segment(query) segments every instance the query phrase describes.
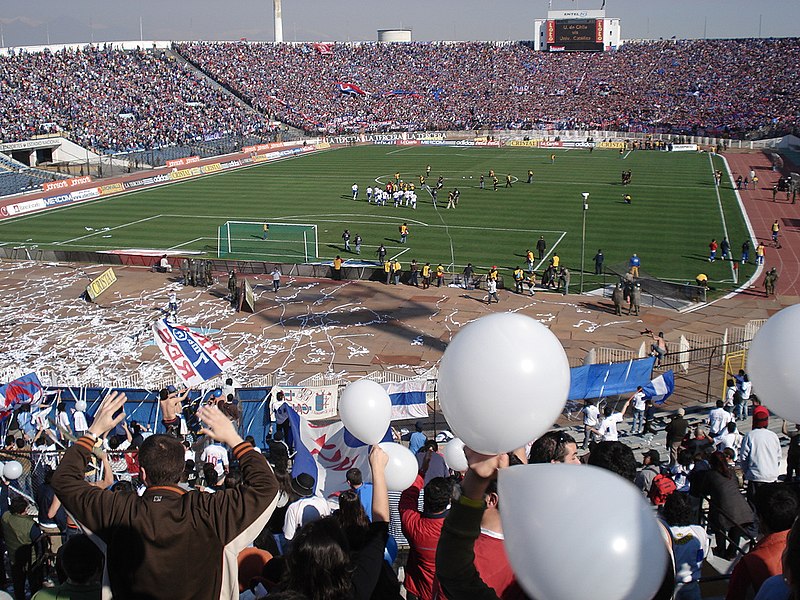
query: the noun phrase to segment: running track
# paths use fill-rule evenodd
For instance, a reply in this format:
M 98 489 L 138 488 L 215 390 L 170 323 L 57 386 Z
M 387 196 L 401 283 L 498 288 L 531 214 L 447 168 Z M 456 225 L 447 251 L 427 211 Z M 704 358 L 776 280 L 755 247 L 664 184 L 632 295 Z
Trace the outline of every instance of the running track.
M 779 279 L 776 289 L 781 296 L 800 296 L 800 234 L 800 203 L 794 205 L 786 201 L 786 192 L 778 192 L 777 202 L 772 202 L 772 189 L 781 174 L 772 170 L 770 160 L 763 153 L 725 153 L 734 180 L 740 175 L 748 178 L 750 170 L 754 170 L 759 180 L 757 190 L 751 184 L 748 190 L 741 190 L 740 194 L 757 239 L 763 241 L 766 247 L 765 269 L 756 282 L 753 290 L 742 292 L 746 295 L 754 294 L 763 297 L 763 285 L 764 275 L 771 267 L 776 267 L 779 274 Z M 780 249 L 771 248 L 771 225 L 777 219 L 780 225 Z M 755 254 L 755 247 L 751 251 L 751 261 Z

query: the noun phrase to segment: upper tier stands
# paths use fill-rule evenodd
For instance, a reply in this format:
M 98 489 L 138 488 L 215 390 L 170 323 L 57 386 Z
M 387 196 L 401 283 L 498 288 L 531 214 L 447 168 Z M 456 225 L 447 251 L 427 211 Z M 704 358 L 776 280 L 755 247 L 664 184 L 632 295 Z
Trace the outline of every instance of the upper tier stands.
M 209 74 L 279 120 L 304 129 L 337 132 L 392 129 L 561 128 L 735 134 L 766 128 L 790 129 L 797 124 L 800 101 L 800 82 L 792 75 L 800 61 L 800 39 L 748 39 L 645 42 L 626 44 L 617 53 L 540 53 L 521 43 L 501 44 L 488 43 L 334 44 L 332 54 L 323 55 L 307 44 L 195 43 L 177 45 L 177 50 Z M 341 94 L 335 83 L 352 83 L 367 93 L 363 96 Z
M 763 137 L 796 129 L 800 104 L 800 80 L 793 75 L 800 60 L 800 39 L 767 39 L 670 41 L 630 43 L 614 53 L 540 53 L 521 43 L 492 43 L 332 44 L 332 54 L 321 54 L 310 44 L 234 43 L 193 43 L 176 45 L 177 50 L 211 77 L 270 116 L 310 132 L 337 132 L 433 129 L 519 128 L 594 129 L 742 137 Z M 206 79 L 192 67 L 164 51 L 125 51 L 90 46 L 85 49 L 0 56 L 0 141 L 24 140 L 38 133 L 65 131 L 78 144 L 109 152 L 126 152 L 172 146 L 190 147 L 223 138 L 269 135 L 270 122 Z M 341 92 L 336 83 L 354 84 L 349 95 Z

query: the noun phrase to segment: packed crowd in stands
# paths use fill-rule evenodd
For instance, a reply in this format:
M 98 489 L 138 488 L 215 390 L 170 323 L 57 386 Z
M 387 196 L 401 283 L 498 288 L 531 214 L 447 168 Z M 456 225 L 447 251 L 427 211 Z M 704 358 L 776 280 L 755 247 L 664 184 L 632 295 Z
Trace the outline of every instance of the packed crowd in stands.
M 387 455 L 377 445 L 369 452 L 368 471 L 350 467 L 342 489 L 324 498 L 313 475 L 291 472 L 297 444 L 280 391 L 264 406 L 265 440 L 242 437 L 236 390 L 231 380 L 208 395 L 203 405 L 191 401 L 188 390 L 161 389 L 159 434 L 124 416 L 125 394 L 110 392 L 91 415 L 81 400 L 69 409 L 58 395 L 47 405 L 18 407 L 10 417 L 2 458 L 7 461 L 0 487 L 0 521 L 11 574 L 0 568 L 0 589 L 9 588 L 17 599 L 99 598 L 104 561 L 113 598 L 271 598 L 321 600 L 376 599 L 411 599 L 523 599 L 527 596 L 508 559 L 499 507 L 504 502 L 495 478 L 498 470 L 521 464 L 562 463 L 580 469 L 586 464 L 608 470 L 637 487 L 658 518 L 670 560 L 654 598 L 701 598 L 699 580 L 704 559 L 734 560 L 726 598 L 737 600 L 765 590 L 758 598 L 786 598 L 800 571 L 800 524 L 795 523 L 800 504 L 794 482 L 800 472 L 800 426 L 781 430 L 790 441 L 784 482 L 781 443 L 743 370 L 729 384 L 730 392 L 708 414 L 674 411 L 665 425 L 667 456 L 650 447 L 639 459 L 620 436 L 656 432 L 640 387 L 622 406 L 587 401 L 581 412 L 585 434 L 582 447 L 566 430 L 552 430 L 522 449 L 492 457 L 464 449 L 463 471 L 450 469 L 438 443 L 453 440 L 448 431 L 432 435 L 420 420 L 412 433 L 395 432 L 417 459 L 418 477 L 401 493 L 387 490 Z M 102 554 L 82 533 L 88 529 L 108 545 Z M 405 558 L 398 557 L 398 543 L 409 548 Z M 568 580 L 568 566 L 554 577 Z M 404 564 L 404 577 L 397 578 L 397 565 Z M 646 568 L 661 571 L 644 557 Z M 556 524 L 568 536 L 566 521 Z M 183 577 L 191 571 L 203 577 Z
M 330 133 L 397 130 L 544 129 L 591 129 L 729 136 L 734 137 L 757 131 L 759 136 L 790 131 L 797 126 L 800 84 L 792 74 L 800 59 L 798 39 L 697 40 L 629 43 L 614 53 L 540 53 L 521 43 L 493 43 L 333 44 L 331 54 L 321 54 L 308 44 L 215 43 L 211 42 L 177 44 L 176 49 L 209 76 L 240 95 L 265 115 L 310 132 Z M 91 45 L 82 50 L 30 53 L 22 51 L 0 58 L 0 140 L 10 142 L 58 131 L 68 132 L 77 143 L 108 151 L 149 149 L 230 135 L 267 134 L 270 122 L 200 76 L 192 67 L 159 50 L 125 51 Z
M 215 87 L 191 67 L 159 51 L 123 51 L 95 46 L 83 50 L 33 53 L 22 52 L 0 57 L 0 141 L 9 142 L 28 139 L 38 134 L 66 131 L 77 144 L 107 151 L 126 151 L 208 140 L 230 135 L 266 134 L 270 129 L 268 123 L 229 94 Z
M 521 43 L 501 44 L 472 42 L 393 44 L 332 44 L 332 54 L 322 54 L 307 44 L 199 43 L 177 44 L 178 51 L 214 78 L 247 97 L 254 106 L 287 123 L 309 131 L 343 132 L 393 130 L 466 130 L 480 128 L 589 129 L 733 135 L 770 126 L 789 131 L 797 125 L 800 85 L 791 75 L 800 58 L 799 39 L 661 41 L 625 44 L 619 51 L 599 53 L 540 53 Z M 365 94 L 348 87 L 344 94 L 335 84 L 352 84 Z

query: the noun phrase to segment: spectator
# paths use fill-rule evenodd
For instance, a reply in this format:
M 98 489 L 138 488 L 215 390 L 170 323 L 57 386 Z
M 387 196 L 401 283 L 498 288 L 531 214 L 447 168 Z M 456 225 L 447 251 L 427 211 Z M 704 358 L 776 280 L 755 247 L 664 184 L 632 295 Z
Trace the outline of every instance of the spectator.
M 114 598 L 151 597 L 179 597 L 212 598 L 231 594 L 228 586 L 236 582 L 235 566 L 222 560 L 229 551 L 237 552 L 252 541 L 265 524 L 274 505 L 278 485 L 264 458 L 241 439 L 229 420 L 215 407 L 205 406 L 199 409 L 198 416 L 207 425 L 203 432 L 211 439 L 229 445 L 237 458 L 246 484 L 214 495 L 186 492 L 176 486 L 184 469 L 184 448 L 178 440 L 166 435 L 154 435 L 145 440 L 139 452 L 140 478 L 148 488 L 140 498 L 134 493 L 115 493 L 98 489 L 85 482 L 83 476 L 94 442 L 124 418 L 122 408 L 126 400 L 124 393 L 111 392 L 101 403 L 85 436 L 67 450 L 53 479 L 53 488 L 67 510 L 107 545 L 107 571 Z M 174 404 L 166 400 L 161 405 L 166 422 L 176 419 Z M 189 564 L 201 577 L 174 577 Z M 132 544 L 143 549 L 139 561 L 132 560 L 130 549 Z
M 770 577 L 782 572 L 781 558 L 786 546 L 788 534 L 797 516 L 798 510 L 798 500 L 794 491 L 785 484 L 768 484 L 759 488 L 755 496 L 755 505 L 762 539 L 734 566 L 725 600 L 743 600 L 753 594 L 757 594 L 764 581 Z
M 661 462 L 659 452 L 653 449 L 651 449 L 643 454 L 643 468 L 637 474 L 634 480 L 634 484 L 646 495 L 650 492 L 654 478 L 661 473 Z
M 401 494 L 399 508 L 403 532 L 410 545 L 404 585 L 409 599 L 431 600 L 436 569 L 436 549 L 444 520 L 450 505 L 452 494 L 452 486 L 449 480 L 440 477 L 432 479 L 428 484 L 424 484 L 424 476 L 428 466 L 429 458 L 423 462 L 418 475 L 413 484 Z M 418 499 L 424 485 L 423 512 L 418 510 Z M 428 452 L 425 457 L 431 457 Z
M 283 529 L 283 534 L 287 542 L 291 542 L 300 529 L 307 524 L 320 519 L 331 514 L 331 510 L 325 499 L 315 493 L 316 482 L 313 476 L 306 473 L 301 473 L 292 479 L 291 486 L 298 499 L 290 504 L 287 509 Z
M 355 493 L 361 502 L 368 518 L 371 518 L 372 510 L 372 499 L 373 493 L 372 484 L 364 482 L 361 470 L 357 468 L 351 468 L 346 473 L 346 480 L 350 489 Z
M 97 546 L 86 535 L 77 535 L 70 538 L 64 546 L 57 559 L 60 567 L 66 577 L 66 581 L 51 588 L 43 588 L 32 596 L 31 600 L 53 600 L 68 599 L 99 600 L 103 594 L 100 583 L 103 567 L 103 556 Z
M 412 453 L 416 455 L 424 446 L 427 438 L 423 431 L 424 427 L 424 423 L 418 420 L 415 424 L 415 432 L 410 436 L 409 447 Z
M 528 458 L 528 463 L 557 463 L 580 464 L 580 460 L 578 457 L 577 445 L 576 441 L 572 436 L 565 432 L 557 431 L 552 431 L 544 434 L 533 443 L 530 450 Z
M 672 546 L 675 557 L 676 573 L 676 587 L 675 600 L 694 600 L 700 597 L 699 581 L 701 574 L 701 566 L 709 551 L 710 543 L 708 536 L 704 528 L 697 524 L 693 516 L 693 511 L 688 497 L 684 494 L 676 492 L 668 496 L 663 507 L 663 517 L 668 526 L 672 540 Z
M 670 422 L 665 428 L 666 436 L 666 445 L 669 450 L 670 459 L 669 463 L 671 467 L 677 462 L 678 452 L 684 438 L 688 431 L 689 423 L 685 416 L 685 409 L 679 408 L 672 416 Z
M 738 544 L 741 539 L 748 536 L 748 531 L 753 522 L 753 511 L 740 492 L 735 477 L 722 452 L 714 452 L 709 458 L 710 469 L 706 470 L 695 469 L 690 478 L 692 495 L 698 497 L 709 497 L 708 523 L 716 534 L 715 554 L 722 558 L 729 559 L 735 556 L 739 549 Z
M 415 455 L 420 469 L 427 459 L 427 468 L 424 477 L 424 482 L 426 485 L 433 479 L 438 477 L 447 478 L 450 476 L 450 471 L 443 456 L 439 451 L 438 443 L 433 439 L 428 439 L 421 450 Z
M 301 528 L 286 558 L 286 572 L 281 585 L 286 590 L 300 593 L 309 600 L 321 600 L 329 598 L 351 598 L 355 600 L 368 600 L 372 595 L 382 570 L 384 548 L 388 539 L 389 505 L 384 471 L 389 457 L 377 446 L 373 446 L 370 456 L 373 486 L 373 513 L 368 535 L 357 557 L 350 557 L 347 539 L 337 518 L 328 517 L 313 522 Z
M 744 478 L 748 483 L 747 489 L 748 499 L 753 500 L 757 488 L 763 484 L 777 481 L 782 453 L 780 441 L 777 435 L 768 429 L 769 419 L 769 412 L 764 406 L 757 406 L 753 413 L 753 429 L 744 436 L 739 456 L 739 463 L 744 473 Z
M 10 564 L 15 600 L 22 600 L 26 599 L 25 590 L 26 579 L 31 592 L 36 592 L 42 587 L 43 577 L 42 564 L 36 562 L 37 557 L 42 551 L 41 547 L 35 547 L 36 542 L 41 540 L 42 534 L 35 520 L 27 514 L 28 504 L 24 497 L 18 496 L 11 500 L 9 511 L 2 514 L 2 527 L 3 537 Z

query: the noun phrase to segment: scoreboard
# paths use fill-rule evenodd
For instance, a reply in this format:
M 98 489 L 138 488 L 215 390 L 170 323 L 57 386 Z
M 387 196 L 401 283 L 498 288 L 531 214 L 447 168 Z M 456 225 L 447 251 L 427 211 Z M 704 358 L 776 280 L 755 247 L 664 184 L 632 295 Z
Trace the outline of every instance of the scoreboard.
M 603 19 L 552 19 L 547 21 L 547 42 L 549 51 L 600 51 L 604 50 L 603 27 Z

